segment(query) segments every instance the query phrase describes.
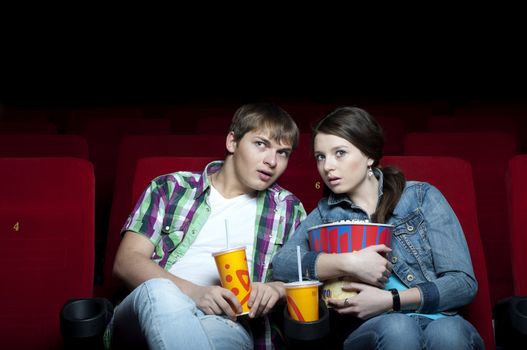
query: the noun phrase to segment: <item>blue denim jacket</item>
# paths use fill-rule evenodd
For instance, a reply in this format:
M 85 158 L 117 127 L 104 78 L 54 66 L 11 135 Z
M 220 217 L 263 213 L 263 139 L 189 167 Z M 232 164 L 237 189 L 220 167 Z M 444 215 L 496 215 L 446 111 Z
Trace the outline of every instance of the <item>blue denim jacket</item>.
M 422 301 L 418 311 L 422 313 L 451 312 L 458 308 L 471 302 L 478 290 L 465 237 L 457 217 L 444 197 L 437 188 L 425 182 L 408 181 L 394 212 L 387 223 L 394 225 L 394 233 L 392 239 L 392 251 L 388 256 L 393 264 L 393 271 L 408 288 L 415 287 L 420 289 Z M 298 280 L 298 275 L 296 245 L 300 246 L 303 273 L 310 279 L 318 279 L 315 268 L 316 259 L 319 253 L 309 251 L 308 239 L 308 228 L 318 225 L 343 220 L 370 220 L 368 214 L 350 200 L 348 196 L 331 194 L 320 201 L 318 205 L 298 227 L 293 235 L 273 259 L 273 276 L 275 280 L 288 281 Z M 375 169 L 375 175 L 379 180 L 379 197 L 382 196 L 383 175 L 379 169 Z

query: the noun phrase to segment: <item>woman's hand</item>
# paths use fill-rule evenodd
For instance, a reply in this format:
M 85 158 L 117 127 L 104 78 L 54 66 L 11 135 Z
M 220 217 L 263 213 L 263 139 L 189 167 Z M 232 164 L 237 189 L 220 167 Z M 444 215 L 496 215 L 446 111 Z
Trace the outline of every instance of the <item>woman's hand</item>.
M 256 282 L 251 284 L 251 294 L 248 303 L 250 310 L 249 317 L 254 318 L 268 314 L 277 303 L 279 301 L 285 299 L 285 289 L 282 282 L 274 282 L 264 283 Z
M 344 265 L 342 268 L 346 274 L 354 280 L 358 281 L 382 288 L 388 280 L 392 270 L 392 264 L 381 254 L 391 252 L 390 248 L 384 245 L 373 245 L 352 253 L 344 253 Z
M 343 300 L 337 299 L 329 299 L 329 305 L 333 306 L 338 313 L 352 315 L 361 319 L 365 320 L 391 310 L 393 302 L 391 292 L 386 290 L 371 286 L 367 284 L 351 282 L 341 288 L 346 291 L 355 291 L 359 293 L 355 296 Z

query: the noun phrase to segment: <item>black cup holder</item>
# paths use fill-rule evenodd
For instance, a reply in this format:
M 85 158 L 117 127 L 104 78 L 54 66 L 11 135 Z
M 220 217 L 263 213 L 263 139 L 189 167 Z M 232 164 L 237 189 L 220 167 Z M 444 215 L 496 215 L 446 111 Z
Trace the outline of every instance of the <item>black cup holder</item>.
M 518 344 L 523 344 L 527 343 L 527 296 L 514 296 L 499 301 L 493 309 L 493 313 L 495 329 L 495 337 L 498 348 L 506 350 L 507 349 L 516 349 Z
M 329 334 L 330 329 L 329 312 L 324 301 L 319 300 L 319 318 L 317 321 L 307 322 L 300 322 L 292 319 L 287 309 L 287 304 L 284 308 L 284 329 L 285 335 L 289 338 L 302 341 L 310 341 L 322 339 Z
M 60 327 L 62 336 L 66 345 L 75 346 L 79 346 L 83 344 L 87 346 L 102 345 L 102 338 L 107 325 L 113 314 L 113 306 L 106 298 L 83 298 L 81 299 L 73 299 L 67 302 L 63 307 L 60 314 Z
M 524 298 L 513 298 L 511 305 L 511 321 L 513 328 L 522 334 L 527 335 L 527 298 L 523 297 Z

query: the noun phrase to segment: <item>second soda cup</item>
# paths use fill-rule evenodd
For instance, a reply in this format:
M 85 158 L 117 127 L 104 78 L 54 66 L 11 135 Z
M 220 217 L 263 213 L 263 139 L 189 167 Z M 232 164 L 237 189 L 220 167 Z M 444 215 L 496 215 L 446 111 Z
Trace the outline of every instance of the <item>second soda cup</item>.
M 240 303 L 243 311 L 240 315 L 248 314 L 249 312 L 248 302 L 251 290 L 250 278 L 248 268 L 246 256 L 245 247 L 237 247 L 220 251 L 212 254 L 214 256 L 222 287 L 228 289 L 236 296 Z
M 318 303 L 319 297 L 318 289 L 321 284 L 319 281 L 301 281 L 297 282 L 285 283 L 287 299 L 287 305 L 288 311 L 292 319 L 301 322 L 311 322 L 319 320 L 319 307 Z

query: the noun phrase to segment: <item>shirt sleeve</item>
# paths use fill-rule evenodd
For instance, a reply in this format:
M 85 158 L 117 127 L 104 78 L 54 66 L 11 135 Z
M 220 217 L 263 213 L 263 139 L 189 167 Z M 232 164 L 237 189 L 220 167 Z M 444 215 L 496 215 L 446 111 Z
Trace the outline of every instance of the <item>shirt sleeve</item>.
M 156 246 L 161 239 L 162 226 L 169 193 L 173 187 L 174 181 L 168 182 L 162 177 L 153 180 L 141 195 L 132 212 L 129 216 L 121 231 L 121 235 L 126 231 L 132 231 L 145 236 Z

